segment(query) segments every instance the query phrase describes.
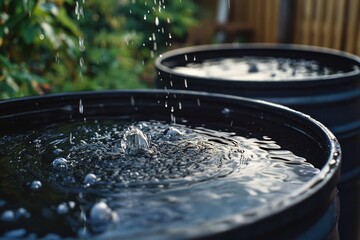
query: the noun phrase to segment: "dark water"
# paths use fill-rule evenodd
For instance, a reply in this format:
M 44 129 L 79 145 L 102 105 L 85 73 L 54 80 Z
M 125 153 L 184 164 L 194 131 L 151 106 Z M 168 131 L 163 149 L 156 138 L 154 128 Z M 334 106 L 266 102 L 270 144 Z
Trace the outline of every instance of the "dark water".
M 0 236 L 6 238 L 11 237 L 55 239 L 62 237 L 79 238 L 140 239 L 170 239 L 186 237 L 204 231 L 225 217 L 236 214 L 239 222 L 246 217 L 250 209 L 269 204 L 273 201 L 289 194 L 300 187 L 320 171 L 303 159 L 282 148 L 268 136 L 257 138 L 247 138 L 245 133 L 223 132 L 200 127 L 195 127 L 151 121 L 145 122 L 123 122 L 114 120 L 51 125 L 43 129 L 0 138 Z
M 314 60 L 266 57 L 252 57 L 235 58 L 224 58 L 212 59 L 199 63 L 189 63 L 185 66 L 179 66 L 174 68 L 174 71 L 192 76 L 195 76 L 211 78 L 217 78 L 231 80 L 300 80 L 302 79 L 342 73 L 340 71 L 328 66 L 325 66 Z

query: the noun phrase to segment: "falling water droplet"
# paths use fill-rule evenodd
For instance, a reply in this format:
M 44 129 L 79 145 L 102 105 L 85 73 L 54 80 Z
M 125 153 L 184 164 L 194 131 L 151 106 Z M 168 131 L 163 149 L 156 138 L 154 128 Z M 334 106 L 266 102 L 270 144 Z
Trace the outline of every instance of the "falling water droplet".
M 184 84 L 185 88 L 188 88 L 187 79 L 184 79 Z
M 80 20 L 80 18 L 84 18 L 84 13 L 83 8 L 79 3 L 79 1 L 76 1 L 75 6 L 75 14 L 77 18 L 77 20 Z M 83 2 L 84 4 L 84 1 Z
M 159 24 L 159 20 L 157 16 L 155 19 L 155 25 L 158 26 Z
M 80 57 L 79 63 L 81 68 L 83 68 L 85 63 L 84 62 L 84 58 L 82 57 Z M 81 72 L 80 71 L 80 73 L 81 73 Z
M 84 39 L 81 37 L 79 37 L 79 50 L 80 52 L 84 52 L 86 49 L 84 42 Z
M 55 61 L 58 65 L 60 62 L 60 55 L 58 51 L 55 55 Z
M 144 14 L 144 18 L 142 19 L 146 20 L 147 18 L 146 14 Z
M 186 62 L 187 60 L 188 62 L 188 57 L 186 53 L 184 56 Z
M 79 113 L 82 114 L 83 114 L 84 110 L 84 105 L 83 107 L 82 99 L 80 99 L 79 102 Z

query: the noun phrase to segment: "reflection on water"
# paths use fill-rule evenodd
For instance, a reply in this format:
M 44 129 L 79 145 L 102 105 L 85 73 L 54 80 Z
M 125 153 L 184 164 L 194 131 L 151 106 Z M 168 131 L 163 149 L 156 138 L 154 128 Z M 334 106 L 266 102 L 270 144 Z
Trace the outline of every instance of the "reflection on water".
M 210 59 L 200 63 L 189 63 L 185 66 L 177 66 L 172 69 L 176 72 L 192 76 L 223 79 L 232 80 L 299 80 L 308 78 L 342 73 L 340 71 L 327 66 L 325 66 L 314 60 L 295 59 L 267 57 L 252 57 L 235 58 L 224 58 Z

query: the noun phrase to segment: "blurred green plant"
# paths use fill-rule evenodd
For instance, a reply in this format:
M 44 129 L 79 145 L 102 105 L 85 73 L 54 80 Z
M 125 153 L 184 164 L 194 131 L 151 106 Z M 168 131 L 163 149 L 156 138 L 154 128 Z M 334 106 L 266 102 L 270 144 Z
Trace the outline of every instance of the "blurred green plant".
M 65 10 L 61 8 L 62 1 L 29 0 L 23 1 L 0 0 L 0 56 L 1 60 L 0 64 L 1 98 L 15 97 L 43 93 L 49 91 L 50 83 L 45 77 L 46 73 L 53 70 L 55 56 L 62 55 L 68 65 L 72 65 L 77 53 L 76 40 L 81 34 L 81 32 L 73 21 L 68 16 Z
M 187 0 L 176 0 L 172 1 L 158 0 L 88 0 L 84 1 L 72 0 L 25 0 L 21 1 L 7 0 L 0 0 L 0 98 L 6 98 L 53 92 L 128 88 L 145 88 L 151 86 L 155 76 L 154 59 L 159 53 L 169 47 L 171 42 L 184 40 L 188 27 L 196 22 L 194 16 L 197 9 L 196 4 Z

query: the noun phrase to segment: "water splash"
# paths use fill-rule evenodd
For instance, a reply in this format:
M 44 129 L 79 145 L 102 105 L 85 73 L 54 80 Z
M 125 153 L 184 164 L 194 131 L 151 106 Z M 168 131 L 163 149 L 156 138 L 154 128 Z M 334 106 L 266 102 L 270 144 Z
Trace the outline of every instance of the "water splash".
M 130 155 L 135 155 L 149 148 L 149 144 L 147 136 L 139 129 L 135 127 L 131 126 L 125 133 L 121 142 L 121 145 L 124 150 L 125 148 L 125 152 Z

